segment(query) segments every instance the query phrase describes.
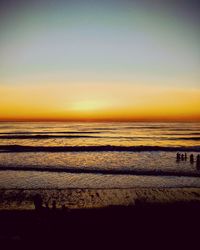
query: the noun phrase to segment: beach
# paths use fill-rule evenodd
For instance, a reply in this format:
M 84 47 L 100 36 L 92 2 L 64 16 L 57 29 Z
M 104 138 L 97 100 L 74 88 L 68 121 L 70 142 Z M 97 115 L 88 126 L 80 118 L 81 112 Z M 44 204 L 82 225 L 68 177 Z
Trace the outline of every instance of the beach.
M 198 243 L 198 239 L 200 218 L 200 189 L 196 188 L 148 189 L 137 188 L 124 190 L 120 189 L 94 190 L 84 189 L 70 190 L 1 190 L 1 200 L 0 219 L 1 223 L 0 232 L 0 245 L 9 248 L 15 247 L 34 249 L 62 247 L 73 249 L 85 249 L 120 248 L 127 249 L 148 247 L 160 248 L 160 244 L 164 244 L 163 248 L 169 248 L 170 246 L 182 248 L 192 247 Z M 35 209 L 32 198 L 36 197 L 36 195 L 41 195 L 42 199 L 42 207 Z M 69 198 L 69 194 L 74 198 L 78 195 L 76 207 L 73 202 L 63 202 L 62 198 L 66 196 Z M 49 208 L 45 207 L 46 198 L 51 202 L 56 201 L 56 206 L 52 207 L 52 203 L 49 203 Z M 96 201 L 101 198 L 101 202 Z M 83 201 L 87 201 L 87 205 Z
M 197 237 L 199 232 L 195 229 L 200 224 L 200 173 L 197 167 L 197 156 L 200 151 L 200 144 L 199 123 L 172 123 L 50 123 L 5 123 L 0 125 L 0 244 L 26 245 L 35 244 L 35 248 L 40 248 L 42 243 L 46 247 L 51 247 L 54 243 L 58 248 L 59 242 L 70 248 L 102 248 L 110 245 L 110 250 L 121 245 L 121 249 L 142 245 L 149 247 L 151 243 L 158 244 L 161 240 L 165 246 L 171 242 L 186 245 L 185 239 L 190 241 L 190 247 Z M 181 157 L 177 161 L 177 151 Z M 194 161 L 190 160 L 192 154 Z
M 116 188 L 105 189 L 107 188 L 98 189 L 92 188 L 88 189 L 72 188 L 66 189 L 34 189 L 30 190 L 26 189 L 0 189 L 0 210 L 33 210 L 35 209 L 33 200 L 36 195 L 41 195 L 42 203 L 45 208 L 47 203 L 50 209 L 54 200 L 56 203 L 57 209 L 60 209 L 64 206 L 69 209 L 81 209 L 102 208 L 110 206 L 134 206 L 139 203 L 150 204 L 158 203 L 163 204 L 172 204 L 178 202 L 200 202 L 200 188 L 120 188 L 122 189 Z

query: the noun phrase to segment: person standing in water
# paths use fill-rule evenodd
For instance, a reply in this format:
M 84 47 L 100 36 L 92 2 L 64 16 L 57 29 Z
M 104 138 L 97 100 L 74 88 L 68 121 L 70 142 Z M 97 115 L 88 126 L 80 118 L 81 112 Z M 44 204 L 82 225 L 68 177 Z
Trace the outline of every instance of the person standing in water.
M 190 156 L 190 163 L 194 163 L 194 155 L 192 153 Z
M 198 154 L 196 160 L 196 166 L 199 171 L 200 169 L 200 154 Z
M 184 156 L 185 162 L 187 159 L 187 153 L 185 153 Z
M 179 163 L 180 159 L 180 155 L 179 151 L 176 155 L 176 159 Z
M 181 160 L 184 161 L 184 154 L 181 154 Z

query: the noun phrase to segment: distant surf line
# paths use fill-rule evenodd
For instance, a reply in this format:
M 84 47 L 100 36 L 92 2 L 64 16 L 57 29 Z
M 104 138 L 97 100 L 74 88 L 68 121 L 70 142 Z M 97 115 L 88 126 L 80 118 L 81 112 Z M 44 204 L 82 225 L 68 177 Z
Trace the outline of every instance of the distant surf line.
M 0 135 L 0 140 L 5 139 L 3 140 L 21 139 L 25 140 L 30 139 L 40 140 L 45 139 L 60 139 L 64 138 L 69 139 L 81 138 L 98 139 L 96 138 L 103 139 L 115 139 L 138 140 L 151 140 L 156 138 L 158 140 L 170 140 L 174 141 L 179 140 L 185 140 L 200 141 L 200 137 L 167 137 L 168 135 L 160 137 L 138 136 L 108 136 L 88 135 L 84 134 L 84 135 L 71 134 L 71 135 L 64 135 L 57 134 L 56 136 L 56 133 L 52 135 L 53 134 L 36 134 L 32 133 L 32 135 L 28 134 L 20 134 Z
M 98 131 L 34 131 L 36 132 L 32 131 L 30 132 L 26 131 L 22 132 L 24 131 L 21 131 L 17 132 L 0 132 L 0 134 L 5 135 L 22 135 L 37 134 L 41 135 L 46 134 L 98 134 L 102 132 Z
M 175 146 L 174 147 L 160 146 L 119 146 L 110 145 L 94 146 L 33 146 L 11 145 L 0 145 L 0 153 L 6 153 L 29 152 L 81 152 L 115 152 L 113 151 L 120 152 L 133 152 L 154 151 L 158 151 L 175 152 L 179 151 L 184 152 L 200 152 L 200 146 L 183 146 L 179 147 Z

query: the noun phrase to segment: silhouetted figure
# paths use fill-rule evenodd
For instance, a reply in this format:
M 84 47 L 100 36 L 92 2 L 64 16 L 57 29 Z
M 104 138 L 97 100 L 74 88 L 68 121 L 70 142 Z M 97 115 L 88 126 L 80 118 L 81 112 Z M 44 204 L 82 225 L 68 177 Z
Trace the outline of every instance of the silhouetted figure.
M 184 161 L 184 154 L 181 154 L 181 160 Z
M 35 208 L 36 211 L 37 209 L 37 211 L 42 209 L 42 199 L 40 195 L 38 194 L 34 196 L 33 200 Z
M 192 153 L 190 156 L 190 163 L 194 163 L 194 155 Z
M 52 209 L 55 210 L 56 208 L 56 201 L 54 200 L 52 204 Z
M 177 153 L 176 155 L 176 159 L 179 163 L 180 159 L 180 153 Z
M 46 210 L 49 210 L 50 209 L 49 206 L 48 202 L 45 202 L 45 206 Z
M 185 162 L 187 159 L 187 153 L 184 154 Z
M 196 160 L 196 166 L 199 171 L 200 169 L 200 155 L 198 153 Z

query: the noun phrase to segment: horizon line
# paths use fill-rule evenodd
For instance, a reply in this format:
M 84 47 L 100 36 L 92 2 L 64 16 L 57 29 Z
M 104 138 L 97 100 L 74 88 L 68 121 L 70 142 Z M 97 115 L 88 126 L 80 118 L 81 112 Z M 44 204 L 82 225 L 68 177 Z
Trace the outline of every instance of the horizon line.
M 172 122 L 177 123 L 175 122 L 185 123 L 200 122 L 200 118 L 196 118 L 198 119 L 0 119 L 0 122 L 95 122 L 135 122 L 164 122 L 168 123 L 167 122 L 171 123 Z

